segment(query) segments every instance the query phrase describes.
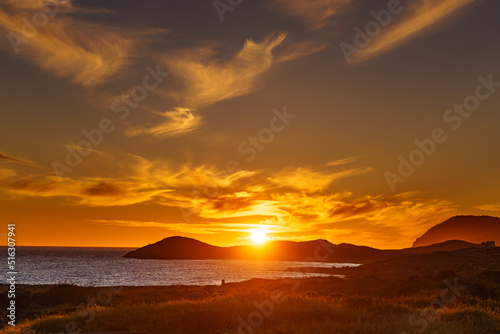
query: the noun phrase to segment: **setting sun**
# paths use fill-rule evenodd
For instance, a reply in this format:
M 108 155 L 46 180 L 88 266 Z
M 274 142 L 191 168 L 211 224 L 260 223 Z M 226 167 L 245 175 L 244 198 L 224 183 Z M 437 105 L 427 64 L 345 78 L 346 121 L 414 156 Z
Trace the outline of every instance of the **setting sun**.
M 267 241 L 268 241 L 268 239 L 266 231 L 261 229 L 254 229 L 256 230 L 251 230 L 251 236 L 250 238 L 254 244 L 261 244 Z

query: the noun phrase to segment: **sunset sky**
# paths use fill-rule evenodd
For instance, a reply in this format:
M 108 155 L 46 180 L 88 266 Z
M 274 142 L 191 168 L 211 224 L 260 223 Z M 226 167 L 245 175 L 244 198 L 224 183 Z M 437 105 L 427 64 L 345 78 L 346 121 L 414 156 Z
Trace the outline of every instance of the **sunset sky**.
M 0 5 L 1 120 L 0 125 L 0 214 L 6 230 L 0 232 L 2 245 L 6 242 L 7 223 L 16 222 L 19 245 L 60 246 L 142 246 L 176 234 L 223 246 L 251 243 L 252 230 L 264 230 L 271 240 L 309 240 L 318 238 L 380 248 L 407 248 L 430 227 L 456 214 L 500 215 L 500 42 L 500 2 L 491 0 L 383 0 L 258 0 L 228 1 L 100 0 L 63 0 L 56 2 L 33 0 L 3 0 Z

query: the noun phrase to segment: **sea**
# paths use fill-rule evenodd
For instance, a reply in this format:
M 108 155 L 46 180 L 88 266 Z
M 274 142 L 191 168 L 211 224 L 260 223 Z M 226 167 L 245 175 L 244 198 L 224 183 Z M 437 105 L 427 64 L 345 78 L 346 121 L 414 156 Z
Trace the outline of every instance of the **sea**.
M 327 267 L 358 266 L 358 264 L 340 263 L 277 261 L 231 260 L 150 260 L 123 258 L 125 254 L 133 249 L 129 248 L 35 247 L 16 247 L 16 262 L 15 267 L 17 284 L 40 285 L 49 285 L 65 283 L 81 286 L 154 286 L 185 285 L 219 285 L 223 279 L 227 282 L 237 282 L 255 278 L 272 279 L 329 276 L 324 274 L 285 271 L 289 268 L 304 267 Z M 6 275 L 9 270 L 6 257 L 0 263 L 1 270 L 2 284 L 6 284 Z M 7 247 L 0 247 L 1 253 L 7 255 Z

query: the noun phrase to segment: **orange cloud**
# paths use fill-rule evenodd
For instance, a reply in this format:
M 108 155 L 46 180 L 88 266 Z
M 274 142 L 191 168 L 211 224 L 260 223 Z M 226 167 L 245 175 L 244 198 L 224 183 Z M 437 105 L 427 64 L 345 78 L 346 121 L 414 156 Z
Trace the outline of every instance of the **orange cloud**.
M 259 223 L 234 223 L 222 222 L 224 223 L 210 221 L 199 223 L 194 222 L 188 223 L 177 222 L 153 221 L 121 220 L 91 220 L 91 221 L 110 226 L 120 226 L 144 228 L 161 229 L 165 234 L 165 230 L 172 232 L 170 233 L 191 234 L 215 234 L 223 232 L 244 232 L 249 233 L 250 230 L 256 228 L 265 228 L 272 239 L 276 239 L 271 235 L 274 233 L 284 233 L 295 231 L 286 227 L 276 227 L 272 221 L 263 221 Z
M 484 204 L 486 205 L 482 205 L 475 207 L 478 209 L 486 211 L 500 211 L 500 204 Z
M 332 161 L 316 166 L 309 167 L 287 168 L 269 178 L 271 182 L 282 187 L 294 188 L 309 193 L 320 192 L 326 190 L 331 184 L 337 180 L 348 177 L 364 174 L 369 172 L 372 170 L 370 167 L 360 168 L 339 169 L 339 167 L 356 161 L 359 157 L 350 157 L 348 158 Z
M 272 50 L 286 39 L 286 34 L 280 33 L 269 36 L 259 44 L 251 40 L 247 40 L 243 48 L 229 60 L 213 60 L 214 52 L 208 48 L 184 51 L 172 56 L 165 57 L 165 62 L 174 76 L 182 79 L 185 88 L 178 94 L 189 108 L 194 108 L 209 105 L 216 102 L 240 96 L 251 92 L 255 88 L 254 84 L 257 76 L 267 71 L 273 63 Z
M 0 168 L 0 180 L 6 179 L 10 179 L 16 176 L 17 174 L 14 170 L 5 168 Z
M 127 34 L 119 32 L 101 25 L 83 22 L 67 14 L 77 10 L 68 2 L 61 2 L 59 11 L 50 6 L 52 15 L 42 9 L 41 3 L 29 0 L 20 1 L 9 1 L 7 8 L 0 7 L 0 29 L 8 36 L 7 43 L 2 46 L 18 51 L 20 55 L 32 61 L 44 70 L 60 77 L 67 78 L 73 82 L 85 86 L 95 86 L 108 80 L 112 75 L 116 75 L 129 61 L 134 42 Z M 33 18 L 40 13 L 45 16 L 47 20 L 38 22 Z
M 334 223 L 317 225 L 328 233 L 337 234 L 334 240 L 362 244 L 378 245 L 383 248 L 392 248 L 411 247 L 412 242 L 431 227 L 457 213 L 456 206 L 451 202 L 438 199 L 423 199 L 411 194 L 405 194 L 396 197 L 384 196 L 369 196 L 355 200 L 350 203 L 339 203 L 331 212 Z
M 127 133 L 130 135 L 135 136 L 143 134 L 147 134 L 163 138 L 168 137 L 180 136 L 193 131 L 197 129 L 202 123 L 201 117 L 188 108 L 181 108 L 177 107 L 172 111 L 168 111 L 158 114 L 167 120 L 166 122 L 162 122 L 154 126 L 147 128 L 138 128 Z
M 37 164 L 33 162 L 28 160 L 15 157 L 7 155 L 1 152 L 0 153 L 0 160 L 4 160 L 10 162 L 12 162 L 25 165 L 31 165 L 33 166 Z
M 201 199 L 207 197 L 210 192 L 232 187 L 239 180 L 255 175 L 253 171 L 240 171 L 230 174 L 222 172 L 213 166 L 194 166 L 187 164 L 175 167 L 169 163 L 160 161 L 154 162 L 139 156 L 120 152 L 101 152 L 100 156 L 90 157 L 83 162 L 82 169 L 87 169 L 87 174 L 93 174 L 95 169 L 97 175 L 77 176 L 60 178 L 48 175 L 27 175 L 16 178 L 9 178 L 10 173 L 4 172 L 5 178 L 1 184 L 8 192 L 20 196 L 53 197 L 67 197 L 70 203 L 76 205 L 99 206 L 121 206 L 147 202 L 155 202 L 163 205 L 174 206 L 187 206 L 192 205 L 195 191 Z
M 293 238 L 298 240 L 308 237 L 328 237 L 332 240 L 371 244 L 376 244 L 376 240 L 383 240 L 383 247 L 398 247 L 409 246 L 413 240 L 431 226 L 447 218 L 457 210 L 453 203 L 437 199 L 421 199 L 417 193 L 409 193 L 392 196 L 355 196 L 350 192 L 334 193 L 328 192 L 328 185 L 337 179 L 362 173 L 370 169 L 354 168 L 339 171 L 325 170 L 326 166 L 339 167 L 356 160 L 352 158 L 329 162 L 315 167 L 291 169 L 284 172 L 273 174 L 263 171 L 242 170 L 229 174 L 213 166 L 174 165 L 170 162 L 149 160 L 139 156 L 117 152 L 102 151 L 99 156 L 84 162 L 98 171 L 100 176 L 87 175 L 62 178 L 62 183 L 56 176 L 40 175 L 17 175 L 7 170 L 0 169 L 0 185 L 12 196 L 59 197 L 71 205 L 98 207 L 127 206 L 142 203 L 147 203 L 180 208 L 187 211 L 196 221 L 209 219 L 215 221 L 206 227 L 212 234 L 229 229 L 240 232 L 251 224 L 264 224 L 273 234 L 273 238 Z M 170 222 L 166 225 L 154 222 L 130 222 L 131 226 L 165 227 L 177 231 L 192 231 L 189 227 Z M 242 225 L 237 228 L 229 224 L 235 224 L 234 218 Z M 109 222 L 109 224 L 130 224 L 127 222 Z M 91 175 L 92 170 L 82 167 Z
M 58 197 L 67 198 L 69 204 L 91 206 L 125 206 L 150 201 L 162 193 L 168 191 L 168 189 L 152 189 L 143 183 L 131 181 L 120 181 L 107 179 L 91 178 L 80 178 L 66 179 L 61 182 L 55 177 L 34 175 L 32 176 L 22 177 L 4 184 L 5 189 L 14 195 L 42 197 Z
M 442 0 L 434 1 L 427 0 L 414 3 L 414 7 L 411 13 L 409 14 L 393 27 L 383 28 L 381 35 L 373 40 L 370 45 L 363 49 L 353 58 L 355 62 L 362 62 L 391 50 L 403 44 L 425 32 L 431 27 L 443 22 L 461 9 L 476 0 Z
M 352 176 L 363 174 L 371 171 L 371 168 L 364 168 L 348 169 L 340 171 L 317 171 L 302 167 L 292 169 L 286 169 L 270 179 L 272 182 L 284 187 L 290 187 L 302 190 L 308 193 L 323 191 L 336 180 Z

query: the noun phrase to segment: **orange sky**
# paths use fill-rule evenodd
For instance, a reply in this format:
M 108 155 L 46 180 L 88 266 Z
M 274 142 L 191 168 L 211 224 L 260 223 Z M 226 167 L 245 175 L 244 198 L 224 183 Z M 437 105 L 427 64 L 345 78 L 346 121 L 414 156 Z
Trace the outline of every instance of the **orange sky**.
M 350 0 L 320 0 L 306 3 L 300 0 L 247 2 L 221 14 L 208 2 L 196 6 L 180 2 L 152 1 L 147 7 L 133 2 L 111 1 L 101 4 L 79 1 L 63 2 L 58 8 L 42 7 L 36 0 L 4 1 L 0 6 L 0 29 L 5 37 L 0 41 L 2 120 L 0 124 L 0 210 L 3 223 L 17 222 L 18 244 L 44 246 L 141 246 L 177 234 L 224 246 L 250 243 L 251 230 L 264 229 L 271 240 L 307 240 L 319 238 L 381 248 L 407 248 L 431 226 L 457 214 L 500 215 L 498 132 L 500 102 L 498 61 L 500 24 L 496 17 L 500 4 L 478 0 L 446 0 L 393 4 L 381 0 L 360 5 Z M 356 33 L 391 16 L 386 26 L 366 35 L 362 44 Z M 47 20 L 30 31 L 23 17 L 31 19 L 46 14 Z M 416 166 L 401 167 L 401 160 L 414 161 Z M 0 231 L 0 243 L 6 243 L 6 234 Z

